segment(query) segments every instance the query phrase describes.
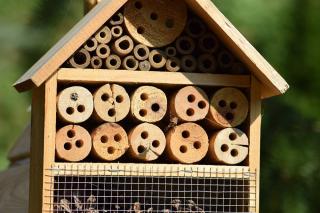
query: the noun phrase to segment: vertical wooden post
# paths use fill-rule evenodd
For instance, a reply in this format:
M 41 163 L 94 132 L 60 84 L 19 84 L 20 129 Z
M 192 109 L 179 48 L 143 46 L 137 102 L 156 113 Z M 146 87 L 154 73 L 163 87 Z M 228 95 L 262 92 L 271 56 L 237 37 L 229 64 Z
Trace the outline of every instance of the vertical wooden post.
M 84 14 L 87 14 L 98 2 L 98 0 L 84 0 Z
M 251 78 L 250 101 L 250 123 L 249 138 L 250 142 L 249 155 L 249 166 L 251 172 L 256 172 L 255 181 L 250 180 L 250 185 L 255 185 L 255 187 L 250 187 L 250 212 L 254 212 L 259 213 L 259 194 L 260 180 L 259 182 L 260 176 L 260 145 L 261 123 L 261 84 L 252 74 Z
M 32 102 L 32 125 L 31 136 L 32 140 L 31 151 L 30 176 L 29 213 L 36 213 L 47 212 L 52 210 L 52 192 L 50 189 L 50 183 L 53 183 L 50 170 L 53 162 L 54 162 L 55 150 L 56 115 L 56 105 L 57 83 L 57 77 L 55 74 L 42 86 L 34 90 Z

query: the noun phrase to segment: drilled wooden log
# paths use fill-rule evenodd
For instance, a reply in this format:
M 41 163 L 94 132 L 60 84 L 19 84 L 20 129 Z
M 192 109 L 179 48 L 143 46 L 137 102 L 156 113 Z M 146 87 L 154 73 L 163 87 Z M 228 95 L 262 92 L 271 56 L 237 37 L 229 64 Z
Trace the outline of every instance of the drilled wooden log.
M 207 116 L 209 109 L 209 101 L 208 97 L 204 91 L 201 88 L 193 86 L 188 86 L 179 90 L 171 97 L 169 105 L 170 111 L 170 115 L 173 116 L 177 117 L 180 121 L 187 121 L 191 122 L 198 121 L 203 119 Z
M 169 57 L 175 57 L 177 55 L 177 51 L 175 47 L 174 46 L 170 46 L 166 48 L 165 51 L 166 55 Z
M 206 118 L 212 126 L 220 128 L 231 127 L 235 127 L 241 124 L 246 120 L 248 112 L 249 104 L 248 106 L 248 101 L 246 97 L 239 89 L 233 88 L 224 88 L 217 91 L 213 96 L 210 101 L 210 109 L 207 118 Z
M 197 64 L 198 64 L 198 68 L 200 72 L 208 73 L 212 73 L 216 72 L 217 68 L 217 64 L 216 60 L 213 55 L 207 54 L 203 54 L 199 56 Z
M 93 56 L 91 59 L 91 67 L 94 69 L 100 69 L 102 67 L 103 63 L 102 59 L 98 56 Z
M 111 41 L 112 37 L 111 31 L 109 27 L 105 26 L 103 26 L 95 35 L 96 40 L 100 43 L 103 44 L 107 44 Z
M 112 161 L 116 160 L 125 154 L 129 146 L 128 141 L 128 137 L 125 131 L 119 124 L 113 123 L 105 123 L 96 128 L 91 134 L 93 146 L 92 147 L 92 152 L 95 157 L 102 160 L 107 161 Z
M 150 71 L 151 69 L 151 65 L 149 61 L 148 60 L 144 60 L 144 61 L 139 62 L 139 70 L 144 71 Z
M 96 50 L 98 46 L 98 41 L 93 37 L 89 39 L 88 39 L 84 47 L 87 51 L 92 52 Z
M 181 67 L 181 71 L 186 72 L 195 72 L 197 69 L 197 61 L 195 57 L 191 55 L 186 55 L 184 56 L 183 56 L 180 63 Z
M 65 89 L 60 92 L 57 98 L 57 112 L 60 118 L 61 119 L 65 122 L 74 123 L 81 123 L 87 120 L 91 115 L 93 111 L 93 97 L 89 90 L 83 87 L 77 86 L 73 86 Z
M 84 160 L 90 153 L 92 146 L 91 136 L 90 135 L 87 130 L 80 126 L 76 125 L 68 125 L 58 130 L 56 136 L 56 141 L 55 145 L 56 149 L 56 154 L 59 159 L 64 161 L 73 162 L 78 162 Z
M 207 153 L 209 145 L 208 140 L 208 136 L 204 129 L 200 125 L 193 123 L 185 123 L 175 127 L 168 132 L 166 136 L 167 140 L 166 152 L 169 158 L 174 161 L 181 163 L 194 163 L 198 162 L 204 158 Z
M 125 35 L 121 37 L 115 41 L 112 47 L 113 51 L 119 56 L 125 56 L 129 54 L 130 54 L 134 47 L 134 45 L 133 41 L 130 37 Z
M 129 145 L 128 154 L 131 158 L 143 161 L 151 161 L 155 160 L 164 152 L 166 144 L 166 140 L 165 136 L 163 132 L 160 128 L 155 125 L 147 123 L 143 123 L 135 127 L 130 131 L 128 135 L 129 141 Z
M 115 55 L 110 55 L 106 60 L 106 67 L 111 70 L 116 70 L 120 68 L 121 64 L 122 64 L 121 59 L 119 56 Z
M 168 59 L 166 63 L 166 70 L 170 72 L 177 72 L 181 69 L 180 60 L 176 57 L 172 57 L 168 58 Z
M 124 18 L 122 13 L 120 12 L 121 13 L 116 13 L 116 14 L 112 16 L 111 20 L 108 22 L 112 25 L 122 25 L 124 21 Z
M 178 38 L 175 43 L 178 54 L 179 53 L 183 55 L 187 55 L 192 54 L 195 49 L 196 46 L 195 43 L 191 37 L 187 36 L 182 36 Z
M 167 99 L 165 93 L 161 90 L 155 87 L 151 86 L 142 86 L 137 89 L 134 92 L 131 97 L 131 111 L 132 117 L 141 122 L 147 122 L 152 123 L 160 121 L 165 115 L 167 110 Z
M 110 54 L 110 49 L 108 45 L 104 44 L 99 44 L 96 50 L 96 52 L 97 56 L 103 59 L 107 58 Z
M 95 118 L 99 121 L 114 122 L 118 122 L 124 119 L 128 114 L 130 110 L 130 98 L 124 87 L 116 84 L 106 84 L 98 89 L 93 95 L 94 105 L 94 112 Z
M 231 53 L 225 50 L 224 50 L 220 52 L 219 51 L 218 58 L 218 63 L 220 68 L 225 69 L 231 68 L 234 63 L 234 58 Z
M 199 38 L 205 34 L 206 32 L 206 27 L 204 23 L 200 19 L 196 18 L 190 18 L 187 23 L 186 27 L 186 31 L 187 35 L 193 38 Z
M 135 58 L 141 61 L 149 59 L 148 58 L 150 53 L 149 48 L 145 45 L 141 44 L 137 44 L 139 45 L 136 45 L 133 51 L 134 53 Z
M 162 0 L 160 4 L 154 2 L 149 0 L 141 0 L 137 1 L 130 1 L 126 4 L 124 9 L 125 23 L 127 30 L 132 37 L 139 43 L 145 44 L 150 47 L 162 47 L 171 43 L 181 34 L 185 26 L 187 18 L 187 8 L 183 0 L 177 0 L 173 1 L 169 0 Z
M 139 65 L 139 63 L 134 56 L 130 55 L 128 56 L 127 56 L 123 59 L 122 64 L 122 68 L 126 70 L 131 70 L 133 71 L 138 69 Z
M 199 49 L 201 53 L 207 53 L 211 54 L 216 52 L 219 48 L 220 44 L 219 45 L 219 41 L 214 34 L 210 33 L 207 33 L 200 38 L 198 43 Z
M 166 63 L 167 59 L 166 55 L 165 54 L 162 50 L 154 49 L 156 50 L 152 50 L 149 55 L 149 61 L 152 67 L 156 69 L 160 69 L 164 67 Z
M 226 128 L 214 134 L 210 139 L 208 155 L 209 159 L 212 163 L 216 163 L 232 165 L 241 163 L 247 158 L 249 149 L 248 151 L 249 142 L 248 138 L 245 133 L 238 129 L 234 128 Z
M 90 54 L 86 49 L 82 48 L 73 55 L 69 60 L 70 65 L 75 68 L 83 68 L 81 69 L 87 68 L 90 64 L 91 58 Z

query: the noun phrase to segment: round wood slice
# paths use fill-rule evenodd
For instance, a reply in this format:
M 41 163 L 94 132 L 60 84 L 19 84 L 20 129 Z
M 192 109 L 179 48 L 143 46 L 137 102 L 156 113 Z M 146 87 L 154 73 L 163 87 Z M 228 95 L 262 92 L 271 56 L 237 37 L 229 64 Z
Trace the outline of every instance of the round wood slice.
M 87 89 L 83 87 L 79 86 L 75 86 L 67 88 L 60 92 L 57 98 L 57 111 L 59 116 L 63 121 L 71 123 L 81 123 L 89 119 L 93 111 L 93 98 L 91 92 Z
M 151 161 L 155 160 L 164 152 L 166 144 L 166 140 L 165 136 L 163 132 L 160 128 L 155 125 L 147 123 L 143 123 L 133 128 L 128 135 L 130 147 L 129 146 L 128 152 L 129 156 L 136 159 L 143 161 Z
M 94 94 L 94 108 L 95 116 L 99 121 L 114 122 L 118 122 L 124 119 L 128 114 L 130 110 L 130 98 L 128 94 L 125 89 L 121 86 L 116 84 L 106 84 L 98 89 Z
M 87 130 L 80 126 L 76 125 L 69 125 L 60 129 L 56 134 L 56 154 L 58 158 L 65 161 L 74 162 L 78 162 L 84 160 L 89 154 L 91 150 L 92 146 L 91 137 Z
M 107 161 L 112 161 L 116 160 L 122 156 L 127 150 L 129 146 L 128 141 L 128 137 L 125 131 L 119 124 L 113 123 L 105 123 L 95 129 L 91 134 L 93 143 L 92 151 L 94 155 L 95 156 L 100 159 Z
M 167 110 L 167 99 L 165 93 L 161 90 L 155 87 L 151 86 L 142 86 L 135 90 L 132 96 L 131 97 L 131 113 L 134 118 L 141 122 L 147 122 L 152 123 L 160 121 L 165 115 Z
M 146 45 L 150 47 L 162 47 L 171 43 L 181 34 L 185 27 L 187 19 L 187 8 L 184 0 L 159 0 L 155 1 L 145 0 L 134 0 L 128 2 L 125 7 L 124 12 L 125 25 L 130 35 L 138 42 Z
M 182 163 L 195 163 L 203 159 L 207 153 L 209 145 L 208 140 L 208 136 L 204 129 L 200 125 L 193 123 L 185 123 L 175 127 L 169 131 L 166 137 L 167 139 L 167 153 L 169 158 L 175 161 Z
M 210 142 L 208 154 L 210 160 L 214 163 L 220 163 L 232 165 L 241 163 L 243 161 L 247 158 L 249 150 L 248 146 L 249 146 L 248 138 L 245 133 L 238 129 L 234 128 L 227 128 L 220 131 L 215 134 L 210 138 Z
M 235 127 L 241 124 L 246 120 L 248 112 L 249 104 L 248 106 L 248 101 L 246 97 L 239 89 L 233 88 L 224 88 L 217 91 L 213 96 L 210 102 L 210 109 L 208 114 L 207 119 L 214 127 L 222 128 L 229 127 Z

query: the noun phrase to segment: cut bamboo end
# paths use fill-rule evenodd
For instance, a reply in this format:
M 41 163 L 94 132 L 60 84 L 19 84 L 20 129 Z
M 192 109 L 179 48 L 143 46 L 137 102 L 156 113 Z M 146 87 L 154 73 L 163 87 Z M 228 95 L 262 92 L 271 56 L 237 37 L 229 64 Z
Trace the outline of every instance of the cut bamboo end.
M 118 13 L 114 15 L 113 15 L 110 21 L 108 22 L 112 25 L 119 25 L 123 24 L 124 20 L 123 14 L 122 13 Z
M 177 52 L 178 52 L 183 55 L 187 55 L 192 54 L 192 53 L 195 49 L 196 46 L 195 43 L 191 37 L 187 36 L 182 36 L 177 39 L 175 44 L 176 46 Z
M 110 54 L 111 51 L 110 50 L 109 46 L 105 44 L 99 44 L 96 50 L 96 52 L 97 56 L 101 58 L 102 59 L 103 59 L 107 58 Z
M 133 117 L 134 118 L 139 121 L 152 123 L 160 121 L 165 115 L 167 110 L 167 99 L 165 93 L 161 90 L 155 87 L 151 86 L 142 86 L 135 90 L 132 96 L 131 97 L 131 113 Z
M 149 55 L 149 61 L 152 67 L 156 69 L 160 69 L 164 67 L 166 63 L 167 59 L 166 55 L 165 54 L 162 50 L 154 49 L 156 50 L 152 50 Z
M 151 65 L 149 61 L 146 60 L 144 61 L 139 62 L 139 70 L 144 71 L 150 71 L 151 69 Z
M 211 162 L 216 163 L 220 163 L 232 165 L 241 163 L 247 158 L 249 151 L 249 145 L 248 138 L 245 133 L 238 129 L 234 128 L 227 128 L 218 132 L 211 137 L 210 140 L 208 155 Z
M 169 57 L 175 57 L 177 55 L 177 51 L 175 47 L 171 46 L 170 46 L 166 48 L 165 51 L 166 55 Z
M 78 162 L 84 160 L 90 153 L 92 146 L 91 137 L 87 130 L 80 126 L 74 125 L 69 125 L 60 129 L 56 134 L 56 154 L 59 159 L 62 160 L 70 162 Z
M 219 66 L 223 69 L 226 69 L 231 68 L 234 63 L 234 58 L 231 53 L 225 50 L 221 51 L 218 55 L 218 62 Z
M 63 121 L 71 123 L 81 123 L 85 121 L 90 118 L 90 117 L 93 112 L 93 97 L 90 91 L 83 87 L 79 86 L 75 86 L 67 88 L 60 92 L 57 98 L 57 111 L 59 116 Z
M 118 122 L 122 120 L 129 114 L 130 108 L 130 99 L 128 94 L 125 89 L 121 86 L 116 84 L 106 84 L 98 89 L 94 94 L 94 108 L 95 116 L 99 121 L 114 122 Z
M 98 56 L 93 56 L 91 59 L 91 67 L 94 69 L 100 69 L 102 67 L 103 63 L 102 59 Z
M 148 59 L 150 52 L 149 48 L 145 45 L 141 44 L 137 44 L 139 45 L 136 45 L 133 52 L 134 52 L 134 54 L 135 58 L 141 61 L 146 60 Z
M 224 88 L 217 91 L 213 96 L 210 102 L 210 109 L 208 114 L 207 119 L 214 127 L 222 128 L 231 127 L 235 127 L 239 125 L 245 121 L 247 117 L 249 106 L 248 101 L 246 97 L 239 89 L 233 88 Z
M 217 63 L 216 60 L 213 55 L 207 54 L 203 54 L 199 56 L 198 61 L 198 68 L 200 72 L 207 73 L 212 73 L 216 72 L 217 67 Z
M 128 152 L 129 156 L 135 159 L 143 161 L 151 161 L 155 160 L 164 152 L 166 144 L 166 138 L 163 132 L 160 128 L 155 125 L 147 123 L 143 123 L 133 128 L 128 135 L 130 147 L 129 146 Z
M 118 159 L 125 154 L 129 146 L 128 141 L 128 137 L 125 131 L 119 124 L 113 123 L 106 123 L 101 125 L 93 131 L 91 135 L 93 143 L 92 150 L 93 155 L 98 158 L 105 161 L 113 161 Z
M 173 1 L 169 0 L 162 0 L 160 4 L 156 4 L 152 1 L 146 0 L 140 0 L 138 1 L 130 1 L 126 4 L 124 9 L 125 25 L 129 34 L 139 43 L 141 43 L 150 47 L 154 47 L 156 48 L 165 46 L 171 43 L 182 33 L 186 23 L 187 19 L 187 8 L 185 2 L 181 0 L 177 0 Z
M 186 27 L 186 31 L 187 35 L 193 38 L 199 38 L 205 34 L 206 32 L 206 26 L 204 24 L 200 19 L 196 18 L 191 18 L 187 23 Z
M 95 35 L 95 39 L 100 43 L 103 44 L 107 44 L 112 40 L 112 36 L 110 28 L 106 26 L 102 27 Z
M 122 36 L 123 32 L 123 28 L 120 26 L 113 26 L 111 29 L 111 31 L 112 37 L 117 39 L 118 38 Z
M 180 69 L 180 60 L 176 57 L 171 57 L 167 60 L 166 65 L 166 70 L 170 72 L 178 72 Z
M 95 38 L 91 38 L 88 40 L 87 41 L 84 47 L 87 51 L 92 52 L 96 50 L 98 46 L 98 42 Z
M 138 59 L 137 61 L 134 56 L 130 55 L 126 57 L 125 57 L 122 62 L 122 65 L 123 69 L 127 70 L 131 70 L 134 71 L 138 69 L 139 65 Z
M 81 69 L 87 68 L 90 64 L 91 58 L 90 53 L 85 49 L 83 48 L 78 51 L 70 58 L 69 62 L 72 67 L 77 68 L 83 68 Z
M 171 98 L 170 103 L 170 111 L 172 115 L 176 116 L 179 120 L 192 122 L 197 121 L 204 119 L 207 115 L 209 110 L 209 101 L 208 97 L 204 91 L 201 88 L 192 86 L 188 86 L 181 89 Z
M 197 61 L 195 57 L 191 55 L 186 55 L 182 57 L 181 61 L 180 65 L 181 63 L 181 70 L 185 72 L 195 72 L 197 68 Z
M 220 44 L 219 45 L 219 41 L 214 34 L 210 33 L 208 33 L 204 35 L 200 38 L 198 45 L 201 52 L 202 51 L 203 53 L 207 53 L 211 54 L 216 52 L 219 48 Z
M 208 140 L 208 136 L 203 128 L 197 124 L 193 123 L 185 123 L 175 127 L 169 131 L 166 137 L 167 139 L 167 153 L 169 158 L 175 161 L 182 163 L 194 163 L 198 162 L 203 159 L 206 155 L 208 150 L 209 145 Z
M 131 53 L 134 47 L 134 45 L 133 41 L 130 37 L 125 35 L 121 37 L 115 41 L 112 47 L 113 50 L 117 55 L 122 57 L 127 55 Z
M 116 70 L 120 68 L 122 63 L 121 60 L 121 58 L 119 56 L 115 55 L 110 55 L 106 60 L 106 67 L 111 70 Z

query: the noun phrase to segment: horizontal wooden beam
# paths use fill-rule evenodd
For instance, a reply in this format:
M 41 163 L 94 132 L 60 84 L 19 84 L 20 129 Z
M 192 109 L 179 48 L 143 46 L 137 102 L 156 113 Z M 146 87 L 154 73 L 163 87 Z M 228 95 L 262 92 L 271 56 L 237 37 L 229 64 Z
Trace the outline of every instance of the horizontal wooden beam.
M 84 83 L 88 84 L 93 83 L 102 83 L 107 82 L 116 83 L 135 84 L 140 83 L 144 84 L 161 85 L 171 86 L 174 85 L 186 85 L 209 86 L 225 86 L 245 88 L 250 88 L 250 75 L 239 75 L 217 74 L 191 73 L 176 72 L 174 73 L 170 72 L 152 71 L 136 71 L 114 70 L 81 69 L 67 68 L 63 68 L 58 71 L 58 81 L 62 82 L 75 83 Z

